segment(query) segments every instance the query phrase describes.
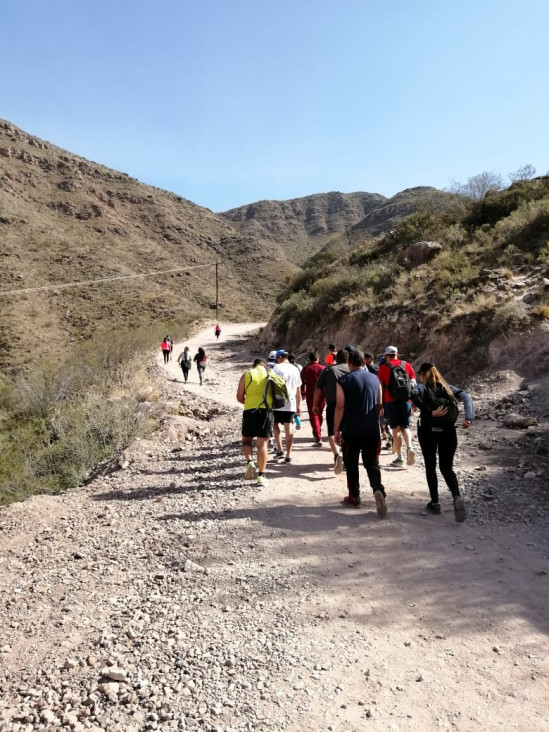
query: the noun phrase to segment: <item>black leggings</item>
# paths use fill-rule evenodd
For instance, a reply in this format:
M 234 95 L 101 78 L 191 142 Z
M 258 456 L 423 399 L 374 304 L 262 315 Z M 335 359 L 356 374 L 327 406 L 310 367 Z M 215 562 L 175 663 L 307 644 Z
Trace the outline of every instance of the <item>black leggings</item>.
M 457 435 L 454 427 L 447 428 L 439 432 L 433 432 L 430 427 L 418 427 L 418 438 L 424 459 L 426 472 L 426 477 L 432 503 L 439 503 L 438 488 L 438 482 L 436 466 L 436 456 L 438 451 L 440 471 L 454 498 L 460 495 L 458 481 L 453 468 L 453 461 L 457 446 Z
M 170 351 L 168 350 L 164 350 L 162 351 L 164 359 L 164 363 L 168 363 L 170 355 Z

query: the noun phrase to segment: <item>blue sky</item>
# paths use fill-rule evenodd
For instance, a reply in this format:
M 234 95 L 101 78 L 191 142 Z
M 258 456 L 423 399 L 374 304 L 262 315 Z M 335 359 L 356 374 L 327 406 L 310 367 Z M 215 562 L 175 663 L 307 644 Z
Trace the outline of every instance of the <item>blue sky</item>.
M 505 175 L 530 162 L 541 175 L 549 170 L 549 3 L 545 0 L 303 0 L 92 0 L 0 0 L 0 117 L 65 149 L 181 195 L 216 212 L 263 199 L 287 199 L 325 191 L 370 191 L 390 196 L 407 187 L 427 184 L 442 188 L 488 169 Z

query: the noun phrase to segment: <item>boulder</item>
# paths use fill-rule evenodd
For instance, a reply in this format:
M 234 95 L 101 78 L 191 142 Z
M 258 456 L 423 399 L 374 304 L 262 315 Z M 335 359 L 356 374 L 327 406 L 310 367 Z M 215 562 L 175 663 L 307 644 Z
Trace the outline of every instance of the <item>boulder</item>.
M 402 266 L 407 268 L 411 268 L 419 266 L 433 259 L 443 248 L 440 243 L 432 241 L 420 241 L 409 245 L 397 256 L 397 263 Z
M 513 429 L 525 429 L 538 423 L 534 417 L 526 416 L 511 412 L 505 415 L 503 419 L 503 423 L 505 427 Z

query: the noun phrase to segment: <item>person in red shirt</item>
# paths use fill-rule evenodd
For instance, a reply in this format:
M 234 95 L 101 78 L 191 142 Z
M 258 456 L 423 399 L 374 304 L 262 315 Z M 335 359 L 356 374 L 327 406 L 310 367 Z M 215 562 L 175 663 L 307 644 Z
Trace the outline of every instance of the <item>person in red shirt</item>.
M 319 376 L 325 367 L 319 363 L 319 354 L 315 352 L 311 352 L 308 357 L 309 361 L 306 366 L 302 369 L 301 374 L 302 385 L 301 388 L 302 395 L 306 400 L 309 417 L 314 439 L 314 447 L 322 447 L 322 442 L 321 429 L 323 421 L 323 412 L 325 404 L 325 399 L 321 400 L 318 405 L 318 409 L 315 413 L 313 410 L 315 387 Z
M 330 366 L 336 363 L 335 359 L 337 352 L 336 346 L 333 344 L 329 344 L 329 347 L 330 351 L 325 358 L 325 362 L 326 366 Z
M 391 374 L 391 369 L 388 364 L 395 366 L 402 365 L 412 384 L 416 384 L 415 372 L 409 363 L 398 358 L 398 349 L 394 346 L 388 346 L 385 350 L 385 359 L 379 366 L 378 377 L 383 387 L 383 395 L 384 411 L 393 435 L 393 450 L 396 454 L 396 459 L 390 464 L 395 467 L 404 467 L 404 461 L 402 455 L 403 442 L 406 448 L 406 463 L 409 467 L 415 463 L 415 453 L 412 446 L 412 437 L 410 427 L 410 420 L 412 404 L 410 400 L 395 400 L 391 397 L 388 387 Z

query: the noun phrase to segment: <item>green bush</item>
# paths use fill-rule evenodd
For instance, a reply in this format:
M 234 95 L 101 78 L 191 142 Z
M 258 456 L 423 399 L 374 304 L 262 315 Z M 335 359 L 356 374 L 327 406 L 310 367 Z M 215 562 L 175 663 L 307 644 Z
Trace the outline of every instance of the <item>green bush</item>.
M 493 335 L 501 335 L 508 336 L 514 333 L 519 332 L 527 328 L 530 323 L 530 317 L 526 305 L 520 301 L 510 300 L 494 310 L 493 315 L 490 322 L 491 324 L 490 328 Z

